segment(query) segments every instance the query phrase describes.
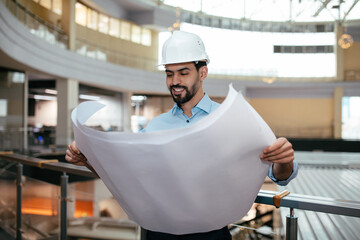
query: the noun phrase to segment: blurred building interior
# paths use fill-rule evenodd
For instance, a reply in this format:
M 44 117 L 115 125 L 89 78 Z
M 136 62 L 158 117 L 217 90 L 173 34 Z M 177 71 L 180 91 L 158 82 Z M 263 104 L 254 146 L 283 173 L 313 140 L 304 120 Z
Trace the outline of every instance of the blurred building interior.
M 209 75 L 204 83 L 204 89 L 214 101 L 221 103 L 227 94 L 230 84 L 240 91 L 276 134 L 288 138 L 293 145 L 300 167 L 299 176 L 286 187 L 278 187 L 267 178 L 262 189 L 274 191 L 289 190 L 294 194 L 337 199 L 353 202 L 359 206 L 360 172 L 360 0 L 277 0 L 271 1 L 249 0 L 187 0 L 183 1 L 167 0 L 0 0 L 0 191 L 6 192 L 0 196 L 0 239 L 15 239 L 16 231 L 16 163 L 24 162 L 22 207 L 24 239 L 57 239 L 61 231 L 59 220 L 60 207 L 59 203 L 61 171 L 43 169 L 36 159 L 55 160 L 66 166 L 64 156 L 67 147 L 74 139 L 70 116 L 73 109 L 83 101 L 99 101 L 107 106 L 89 120 L 87 126 L 103 131 L 140 132 L 152 118 L 171 109 L 174 104 L 166 86 L 164 70 L 159 64 L 162 44 L 177 29 L 198 34 L 203 40 L 210 58 Z M 69 173 L 67 220 L 67 235 L 73 239 L 141 239 L 141 228 L 129 219 L 99 178 L 80 167 Z M 360 217 L 335 215 L 322 212 L 299 210 L 298 239 L 357 239 L 360 234 Z M 251 229 L 232 228 L 233 239 L 284 239 L 287 209 L 261 204 L 255 204 L 247 216 L 238 221 Z M 27 156 L 11 162 L 5 155 Z

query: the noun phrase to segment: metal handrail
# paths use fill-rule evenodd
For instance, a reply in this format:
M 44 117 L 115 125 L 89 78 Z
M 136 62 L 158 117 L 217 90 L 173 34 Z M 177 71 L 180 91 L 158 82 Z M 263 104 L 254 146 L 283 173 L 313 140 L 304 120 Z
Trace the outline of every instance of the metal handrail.
M 307 210 L 326 213 L 356 217 L 360 217 L 360 202 L 354 201 L 330 198 L 297 194 L 291 194 L 281 199 L 280 207 L 285 207 L 290 208 L 290 215 L 287 220 L 287 239 L 296 239 L 297 229 L 297 217 L 293 213 L 293 209 Z M 0 159 L 17 163 L 18 167 L 23 164 L 27 165 L 60 172 L 63 172 L 62 179 L 62 198 L 62 211 L 61 209 L 63 225 L 61 228 L 61 239 L 66 239 L 66 208 L 67 196 L 66 191 L 67 181 L 63 181 L 63 177 L 67 179 L 67 173 L 83 176 L 97 178 L 97 176 L 85 167 L 81 166 L 76 166 L 72 164 L 60 162 L 46 162 L 46 160 L 19 154 L 14 153 L 10 154 L 0 154 Z M 269 205 L 274 205 L 274 197 L 278 192 L 270 191 L 260 190 L 254 202 Z M 21 219 L 21 213 L 18 213 L 19 218 Z M 21 189 L 19 189 L 19 193 L 21 196 Z
M 60 172 L 64 172 L 73 174 L 86 177 L 91 177 L 98 178 L 98 176 L 85 167 L 81 166 L 77 166 L 72 164 L 62 162 L 58 162 L 54 163 L 55 162 L 48 163 L 44 162 L 44 159 L 37 158 L 29 156 L 14 153 L 12 154 L 0 154 L 0 159 L 19 163 L 27 165 L 36 167 L 40 167 L 41 165 L 41 168 Z
M 303 210 L 307 210 L 319 212 L 349 216 L 356 217 L 360 217 L 360 202 L 356 201 L 344 200 L 322 197 L 306 195 L 296 194 L 292 193 L 282 199 L 280 206 L 290 208 Z M 261 190 L 256 198 L 255 202 L 269 205 L 273 205 L 273 196 L 277 194 L 276 192 L 272 191 L 267 191 Z
M 291 194 L 283 198 L 279 207 L 295 208 L 293 209 L 307 210 L 335 214 L 347 216 L 360 217 L 360 202 L 354 201 L 330 198 L 297 194 L 291 193 Z M 52 163 L 47 163 L 45 162 L 41 164 L 41 168 L 61 172 L 65 172 L 81 176 L 98 178 L 99 177 L 85 167 L 62 162 Z M 20 163 L 31 166 L 39 167 L 39 163 L 43 161 L 44 159 L 37 158 L 14 153 L 15 154 L 8 154 L 0 155 L 0 159 Z M 273 196 L 278 193 L 274 191 L 270 191 L 260 190 L 256 199 L 255 202 L 269 205 L 273 205 Z

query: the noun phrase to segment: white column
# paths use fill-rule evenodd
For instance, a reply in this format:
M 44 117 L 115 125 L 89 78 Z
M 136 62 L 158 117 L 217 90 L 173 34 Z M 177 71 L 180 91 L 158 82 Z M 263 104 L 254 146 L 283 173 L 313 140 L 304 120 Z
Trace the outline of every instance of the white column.
M 125 132 L 130 132 L 131 130 L 131 115 L 132 111 L 131 104 L 131 99 L 132 93 L 130 92 L 123 92 L 122 95 L 123 96 L 122 98 L 123 120 L 123 127 Z
M 70 144 L 73 140 L 73 132 L 71 118 L 71 113 L 74 108 L 78 105 L 78 92 L 79 85 L 77 80 L 69 79 L 58 79 L 56 83 L 56 87 L 58 92 L 57 98 L 58 110 L 57 116 L 56 137 L 56 146 L 64 146 Z
M 23 146 L 22 146 L 24 151 L 28 150 L 28 97 L 29 87 L 28 72 L 25 73 L 24 92 L 23 94 L 24 98 L 24 113 L 23 130 L 24 134 L 23 135 Z
M 343 33 L 343 29 L 339 24 L 337 25 L 336 26 L 336 39 L 335 43 L 336 55 L 336 79 L 339 81 L 344 81 L 344 50 L 338 45 L 338 41 Z

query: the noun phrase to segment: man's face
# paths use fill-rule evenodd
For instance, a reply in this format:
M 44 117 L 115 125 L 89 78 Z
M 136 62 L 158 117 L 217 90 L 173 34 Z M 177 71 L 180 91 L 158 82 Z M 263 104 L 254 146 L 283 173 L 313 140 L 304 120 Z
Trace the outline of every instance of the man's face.
M 197 92 L 201 86 L 200 76 L 198 71 L 196 69 L 194 63 L 191 62 L 187 63 L 169 64 L 165 66 L 166 70 L 165 69 L 166 75 L 166 81 L 168 89 L 169 89 L 174 101 L 179 105 L 183 104 L 187 102 L 192 99 Z

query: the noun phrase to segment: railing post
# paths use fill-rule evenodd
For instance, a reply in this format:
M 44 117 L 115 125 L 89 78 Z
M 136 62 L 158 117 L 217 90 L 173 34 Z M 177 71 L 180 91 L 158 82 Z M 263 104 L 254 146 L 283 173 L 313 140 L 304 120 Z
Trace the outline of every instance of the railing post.
M 21 230 L 22 224 L 21 216 L 22 210 L 22 185 L 23 185 L 22 181 L 23 169 L 23 165 L 20 163 L 18 163 L 17 166 L 17 177 L 16 181 L 17 189 L 17 197 L 16 202 L 17 206 L 16 211 L 16 238 L 17 240 L 21 240 L 22 238 L 22 228 Z
M 286 218 L 286 240 L 297 240 L 297 228 L 298 230 L 297 221 L 298 217 L 294 215 L 294 209 L 292 208 L 290 208 L 290 215 L 287 215 Z
M 65 171 L 61 177 L 61 204 L 60 223 L 60 239 L 62 240 L 66 240 L 67 236 L 67 203 L 68 199 L 67 194 L 68 176 Z

